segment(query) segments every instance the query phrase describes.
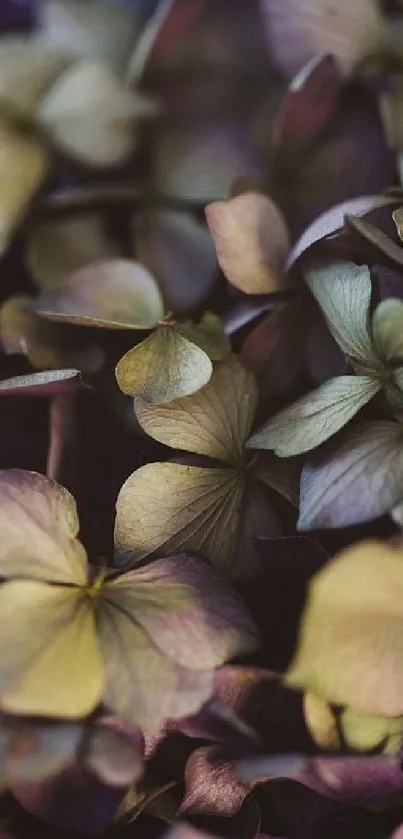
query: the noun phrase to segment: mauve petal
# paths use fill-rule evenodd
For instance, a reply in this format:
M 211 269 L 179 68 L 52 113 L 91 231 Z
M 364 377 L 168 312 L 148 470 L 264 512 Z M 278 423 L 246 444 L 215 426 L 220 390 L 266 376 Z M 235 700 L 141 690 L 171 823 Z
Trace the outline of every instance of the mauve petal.
M 341 95 L 343 82 L 341 73 L 334 56 L 327 54 L 313 57 L 292 80 L 281 103 L 273 125 L 273 141 L 279 152 L 293 155 L 303 153 L 308 146 L 312 144 L 323 131 L 335 113 Z
M 389 214 L 399 201 L 391 196 L 374 195 L 364 195 L 347 200 L 330 208 L 316 218 L 303 232 L 295 244 L 288 258 L 287 265 L 288 270 L 305 254 L 321 242 L 325 242 L 328 247 L 333 246 L 336 239 L 342 238 L 347 239 L 346 248 L 351 247 L 351 236 L 347 237 L 346 231 L 343 231 L 345 217 L 349 215 L 361 217 L 370 216 L 380 208 L 385 207 Z
M 125 794 L 125 789 L 110 787 L 102 783 L 76 763 L 72 764 L 56 776 L 43 783 L 13 786 L 12 791 L 17 800 L 28 812 L 55 827 L 93 835 L 101 834 L 111 821 L 120 802 Z
M 182 667 L 197 671 L 208 670 L 221 665 L 226 660 L 242 653 L 251 652 L 258 644 L 258 633 L 239 596 L 229 583 L 218 576 L 208 564 L 187 554 L 180 555 L 156 560 L 145 567 L 127 573 L 108 585 L 108 590 L 119 597 L 122 604 L 126 600 L 136 606 L 138 623 L 144 628 L 156 646 L 168 657 Z
M 185 795 L 180 807 L 180 813 L 195 813 L 225 816 L 232 816 L 239 811 L 248 792 L 248 788 L 237 779 L 235 762 L 223 760 L 221 751 L 218 747 L 211 746 L 197 749 L 190 757 L 187 763 L 185 773 Z
M 298 776 L 298 780 L 320 793 L 356 806 L 366 806 L 381 809 L 397 806 L 403 802 L 403 773 L 401 769 L 399 756 L 394 755 L 382 755 L 373 757 L 365 756 L 351 756 L 344 758 L 340 756 L 321 757 L 309 759 L 307 770 Z
M 203 739 L 222 744 L 231 749 L 234 754 L 249 754 L 251 749 L 260 741 L 253 728 L 244 722 L 240 716 L 227 704 L 213 697 L 200 710 L 197 714 L 186 717 L 172 724 L 176 730 L 189 737 L 196 739 Z
M 377 194 L 395 181 L 395 163 L 393 154 L 387 147 L 381 123 L 373 100 L 364 89 L 349 92 L 338 113 L 337 123 L 327 139 L 309 154 L 295 167 L 284 174 L 283 199 L 287 217 L 294 235 L 300 235 L 308 225 L 322 213 L 337 204 L 367 194 Z M 365 154 L 361 153 L 365 144 Z

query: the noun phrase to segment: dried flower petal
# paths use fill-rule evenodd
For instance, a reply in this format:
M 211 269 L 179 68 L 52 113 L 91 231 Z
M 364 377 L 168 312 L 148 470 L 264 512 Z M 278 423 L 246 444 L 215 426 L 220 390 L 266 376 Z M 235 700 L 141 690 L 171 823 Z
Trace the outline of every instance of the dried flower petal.
M 263 18 L 266 28 L 267 38 L 279 68 L 289 77 L 293 76 L 311 59 L 316 55 L 326 53 L 335 55 L 343 72 L 347 75 L 364 58 L 382 47 L 384 43 L 384 32 L 377 0 L 364 0 L 355 6 L 346 0 L 339 0 L 336 6 L 331 0 L 287 0 L 280 4 L 274 0 L 260 0 Z
M 210 380 L 213 369 L 212 364 L 207 354 L 173 327 L 163 325 L 129 351 L 121 358 L 116 367 L 116 376 L 119 387 L 125 394 L 142 397 L 153 404 L 167 403 L 192 394 L 204 386 Z
M 88 326 L 116 329 L 151 329 L 164 315 L 162 300 L 157 284 L 149 271 L 138 263 L 122 259 L 112 259 L 96 262 L 74 272 L 60 289 L 43 293 L 40 297 L 36 308 L 42 318 Z
M 30 230 L 28 235 L 26 261 L 34 280 L 42 290 L 50 290 L 63 287 L 64 282 L 73 272 L 98 260 L 105 260 L 120 257 L 118 246 L 105 234 L 100 217 L 94 214 L 89 214 L 71 218 L 62 218 L 37 222 Z
M 403 428 L 400 423 L 385 420 L 364 424 L 349 432 L 332 454 L 319 462 L 306 465 L 302 471 L 301 484 L 299 530 L 346 526 L 371 519 L 391 511 L 402 499 L 403 460 L 401 450 L 403 435 Z
M 259 193 L 247 192 L 229 200 L 217 202 L 207 205 L 205 212 L 209 226 L 215 242 L 219 264 L 229 282 L 243 292 L 253 294 L 262 294 L 280 290 L 284 287 L 286 280 L 283 271 L 285 261 L 290 245 L 286 224 L 279 210 L 270 198 Z
M 160 211 L 139 217 L 135 240 L 135 248 L 136 256 L 141 263 L 146 266 L 157 279 L 164 298 L 166 309 L 178 313 L 187 312 L 200 305 L 213 289 L 217 272 L 217 262 L 212 238 L 205 224 L 186 212 L 166 212 Z
M 311 583 L 308 601 L 303 618 L 298 649 L 287 676 L 287 683 L 293 686 L 306 688 L 335 703 L 350 706 L 368 714 L 384 716 L 397 716 L 403 713 L 403 677 L 401 639 L 401 603 L 403 588 L 403 571 L 401 550 L 375 541 L 367 541 L 347 549 L 316 575 Z

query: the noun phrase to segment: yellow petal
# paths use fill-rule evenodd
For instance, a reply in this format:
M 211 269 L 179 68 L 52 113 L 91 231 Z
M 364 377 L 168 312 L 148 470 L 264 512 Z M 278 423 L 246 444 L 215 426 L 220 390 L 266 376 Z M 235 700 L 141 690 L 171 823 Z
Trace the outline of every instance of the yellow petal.
M 340 736 L 337 728 L 336 717 L 331 707 L 327 701 L 312 693 L 305 693 L 303 700 L 303 706 L 305 721 L 308 728 L 312 736 L 318 745 L 324 749 L 340 749 Z
M 397 716 L 403 714 L 403 550 L 375 541 L 368 541 L 347 549 L 315 576 L 311 584 L 308 601 L 303 618 L 298 650 L 287 677 L 288 684 L 313 691 L 331 702 L 352 707 L 368 714 L 380 716 Z
M 116 377 L 120 388 L 125 394 L 143 396 L 148 402 L 160 404 L 192 394 L 201 388 L 209 381 L 213 369 L 211 361 L 205 352 L 173 328 L 162 326 L 124 355 L 116 367 Z
M 4 252 L 8 245 L 11 236 L 33 196 L 41 184 L 47 172 L 49 161 L 48 154 L 41 142 L 30 137 L 23 135 L 4 121 L 0 121 L 0 255 Z
M 45 91 L 55 80 L 66 64 L 66 57 L 25 38 L 17 37 L 3 38 L 0 42 L 0 100 L 19 115 L 29 115 L 34 114 L 36 107 Z
M 41 582 L 26 580 L 13 580 L 0 586 L 0 636 L 2 640 L 2 651 L 0 667 L 0 705 L 4 710 L 23 715 L 58 716 L 70 719 L 84 717 L 92 711 L 101 699 L 104 683 L 104 674 L 96 636 L 92 604 L 85 600 L 82 591 L 73 587 L 51 586 Z
M 86 341 L 86 336 L 82 336 L 78 339 L 76 334 L 68 333 L 59 324 L 47 321 L 36 313 L 34 299 L 23 295 L 17 295 L 7 299 L 0 309 L 0 335 L 4 350 L 9 354 L 21 354 L 26 355 L 33 367 L 42 370 L 50 369 L 55 370 L 67 367 L 75 367 L 84 372 L 92 373 L 98 371 L 104 362 L 104 351 L 90 339 Z
M 234 355 L 216 366 L 212 376 L 207 385 L 193 394 L 165 405 L 151 405 L 140 398 L 135 399 L 135 409 L 138 420 L 145 431 L 156 440 L 170 446 L 210 457 L 234 465 L 242 460 L 244 452 L 244 443 L 250 431 L 257 403 L 257 386 L 253 376 L 244 369 Z
M 352 708 L 347 708 L 342 712 L 340 722 L 346 743 L 354 749 L 364 751 L 368 751 L 383 745 L 383 752 L 395 753 L 399 751 L 403 738 L 403 717 L 394 717 L 390 718 L 364 714 Z

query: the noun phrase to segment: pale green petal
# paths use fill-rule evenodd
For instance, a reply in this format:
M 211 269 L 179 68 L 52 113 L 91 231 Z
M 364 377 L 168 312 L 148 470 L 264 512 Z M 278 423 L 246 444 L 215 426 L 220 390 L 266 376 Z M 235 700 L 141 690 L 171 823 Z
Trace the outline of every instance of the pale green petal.
M 272 450 L 281 457 L 294 456 L 314 449 L 334 435 L 344 426 L 374 397 L 381 387 L 381 383 L 370 376 L 340 376 L 327 382 L 269 420 L 264 426 L 251 436 L 247 444 L 248 448 Z
M 400 360 L 403 361 L 403 301 L 391 298 L 381 302 L 375 311 L 372 322 L 373 336 L 376 347 L 380 357 L 387 363 Z
M 306 272 L 305 279 L 312 293 L 315 297 L 326 319 L 329 329 L 345 355 L 349 358 L 366 366 L 376 362 L 370 329 L 370 306 L 372 286 L 369 268 L 365 266 L 359 266 L 349 262 L 339 262 L 313 268 Z

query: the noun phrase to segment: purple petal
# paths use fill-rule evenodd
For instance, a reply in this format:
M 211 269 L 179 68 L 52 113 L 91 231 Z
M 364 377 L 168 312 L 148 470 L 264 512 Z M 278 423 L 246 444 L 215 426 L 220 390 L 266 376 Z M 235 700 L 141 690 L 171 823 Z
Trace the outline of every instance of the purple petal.
M 403 791 L 403 774 L 398 756 L 392 755 L 382 755 L 372 757 L 364 756 L 332 757 L 321 757 L 309 759 L 307 771 L 300 774 L 298 779 L 320 793 L 347 802 L 356 806 L 367 806 L 382 809 L 398 805 Z
M 387 147 L 382 127 L 373 101 L 364 91 L 358 91 L 356 95 L 351 92 L 339 110 L 337 123 L 327 139 L 311 152 L 288 173 L 284 185 L 284 200 L 289 222 L 294 234 L 299 235 L 316 218 L 330 208 L 344 201 L 364 195 L 373 195 L 383 190 L 395 180 L 395 163 L 393 154 Z
M 296 263 L 298 259 L 316 243 L 342 229 L 346 215 L 364 216 L 373 210 L 383 206 L 391 207 L 397 203 L 396 200 L 390 197 L 377 195 L 366 195 L 350 199 L 327 210 L 312 222 L 302 234 L 294 246 L 289 256 L 286 267 L 290 268 Z
M 225 703 L 218 699 L 212 697 L 201 709 L 197 714 L 183 718 L 175 724 L 175 729 L 189 737 L 197 739 L 204 739 L 230 746 L 234 752 L 238 750 L 241 754 L 250 752 L 251 747 L 256 746 L 258 738 L 253 728 L 245 723 L 238 714 Z
M 76 763 L 72 764 L 55 777 L 43 783 L 13 786 L 12 791 L 18 802 L 30 813 L 55 827 L 94 835 L 102 833 L 111 821 L 124 794 L 124 789 L 111 788 L 100 782 Z
M 308 62 L 293 79 L 281 104 L 273 128 L 273 141 L 280 153 L 286 153 L 297 154 L 302 152 L 323 130 L 333 115 L 337 107 L 342 89 L 342 76 L 336 61 L 332 55 L 318 55 Z
M 146 567 L 129 572 L 108 585 L 115 599 L 119 597 L 123 601 L 126 596 L 138 604 L 136 618 L 160 650 L 179 665 L 192 670 L 208 670 L 220 665 L 227 659 L 241 653 L 248 653 L 256 647 L 258 639 L 257 631 L 240 598 L 227 582 L 222 579 L 205 563 L 185 554 L 154 561 Z
M 363 839 L 371 834 L 369 827 L 373 828 L 374 813 L 368 814 L 359 809 L 347 807 L 306 787 L 294 780 L 274 780 L 259 787 L 259 803 L 262 814 L 262 826 L 264 830 L 286 837 L 290 839 L 346 839 L 346 836 Z

